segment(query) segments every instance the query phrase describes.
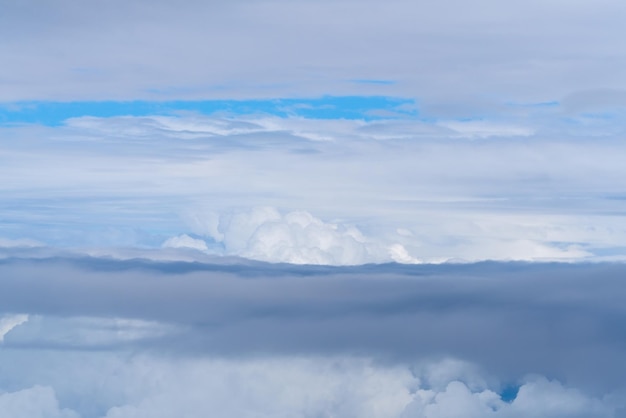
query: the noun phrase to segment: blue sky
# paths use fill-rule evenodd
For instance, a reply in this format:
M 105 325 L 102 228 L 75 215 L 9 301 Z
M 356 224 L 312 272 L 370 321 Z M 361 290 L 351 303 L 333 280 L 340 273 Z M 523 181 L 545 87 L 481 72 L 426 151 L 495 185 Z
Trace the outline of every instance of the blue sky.
M 191 0 L 0 1 L 0 278 L 0 418 L 288 417 L 389 418 L 624 418 L 626 407 L 622 334 L 625 302 L 621 284 L 626 245 L 626 141 L 626 63 L 623 1 L 495 0 L 460 1 L 368 0 L 236 0 L 225 2 Z
M 88 116 L 103 118 L 121 116 L 138 116 L 177 115 L 190 112 L 209 115 L 218 113 L 227 115 L 264 114 L 282 117 L 292 117 L 296 116 L 315 119 L 355 119 L 370 120 L 383 118 L 381 111 L 388 117 L 392 113 L 397 113 L 397 117 L 412 117 L 417 115 L 415 100 L 389 97 L 346 96 L 340 97 L 328 96 L 314 99 L 282 98 L 263 100 L 213 100 L 191 101 L 134 101 L 122 102 L 118 101 L 72 102 L 20 102 L 6 103 L 0 107 L 0 120 L 4 125 L 27 124 L 39 124 L 49 126 L 60 126 L 68 119 Z M 378 82 L 366 80 L 367 83 Z

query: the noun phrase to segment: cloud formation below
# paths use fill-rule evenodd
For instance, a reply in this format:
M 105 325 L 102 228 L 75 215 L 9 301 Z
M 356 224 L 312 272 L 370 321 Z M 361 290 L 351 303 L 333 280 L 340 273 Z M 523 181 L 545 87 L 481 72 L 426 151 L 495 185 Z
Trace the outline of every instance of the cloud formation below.
M 0 283 L 0 305 L 9 316 L 17 312 L 29 313 L 32 319 L 7 333 L 3 347 L 53 347 L 98 348 L 135 346 L 146 349 L 221 355 L 286 354 L 361 354 L 399 361 L 446 356 L 464 359 L 512 380 L 533 372 L 575 383 L 606 388 L 619 384 L 624 365 L 621 334 L 623 308 L 621 278 L 624 269 L 622 264 L 553 264 L 397 265 L 340 267 L 270 264 L 233 259 L 207 263 L 65 257 L 39 258 L 6 258 L 0 265 L 3 279 Z M 112 319 L 100 326 L 87 320 L 53 322 L 52 318 L 127 318 L 140 322 Z
M 187 413 L 193 417 L 220 410 L 220 416 L 302 416 L 319 415 L 415 418 L 492 417 L 622 417 L 625 404 L 623 330 L 623 264 L 556 264 L 394 265 L 339 267 L 273 264 L 218 258 L 216 263 L 164 262 L 75 257 L 27 258 L 6 258 L 0 265 L 0 302 L 6 322 L 17 324 L 15 312 L 28 312 L 30 319 L 6 332 L 0 356 L 3 366 L 0 400 L 18 417 L 37 412 L 46 417 L 144 417 Z
M 96 392 L 101 401 L 108 398 L 116 404 L 104 404 L 97 412 L 81 411 L 85 406 L 72 400 L 70 392 L 61 387 L 57 393 L 49 386 L 36 386 L 0 395 L 0 404 L 10 417 L 91 418 L 120 418 L 165 417 L 182 414 L 192 418 L 215 414 L 225 418 L 270 416 L 283 417 L 330 416 L 380 418 L 407 418 L 500 417 L 515 418 L 538 417 L 565 418 L 594 416 L 600 418 L 614 417 L 619 405 L 610 396 L 594 397 L 556 381 L 540 377 L 529 377 L 520 383 L 512 400 L 504 399 L 494 389 L 479 383 L 481 376 L 466 365 L 459 369 L 455 361 L 433 362 L 426 368 L 399 366 L 384 366 L 363 358 L 280 357 L 275 359 L 257 359 L 237 361 L 220 359 L 182 359 L 173 364 L 162 358 L 147 356 L 136 356 L 130 359 L 102 354 L 89 357 L 105 357 L 106 366 L 119 370 L 117 376 L 94 363 L 86 364 L 81 374 L 71 369 L 72 377 L 81 381 L 97 373 L 106 378 Z M 86 380 L 88 391 L 94 385 Z M 59 361 L 58 355 L 47 359 Z

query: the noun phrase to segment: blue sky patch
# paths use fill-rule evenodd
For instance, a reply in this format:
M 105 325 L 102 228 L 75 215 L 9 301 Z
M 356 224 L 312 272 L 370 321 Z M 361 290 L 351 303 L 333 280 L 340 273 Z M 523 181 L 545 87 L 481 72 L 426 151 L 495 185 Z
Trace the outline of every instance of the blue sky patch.
M 507 385 L 501 390 L 500 395 L 501 399 L 505 402 L 510 403 L 514 401 L 518 394 L 520 387 L 519 385 Z
M 392 115 L 399 117 L 410 117 L 416 115 L 415 102 L 409 99 L 375 96 L 370 97 L 352 96 L 335 97 L 327 96 L 322 98 L 304 99 L 235 100 L 177 101 L 158 102 L 154 101 L 101 101 L 67 102 L 32 102 L 6 103 L 0 106 L 0 124 L 38 124 L 50 126 L 60 126 L 67 119 L 86 116 L 99 117 L 169 115 L 185 112 L 195 112 L 203 114 L 225 113 L 238 114 L 268 114 L 283 117 L 296 116 L 317 119 L 362 119 L 367 120 L 378 119 Z

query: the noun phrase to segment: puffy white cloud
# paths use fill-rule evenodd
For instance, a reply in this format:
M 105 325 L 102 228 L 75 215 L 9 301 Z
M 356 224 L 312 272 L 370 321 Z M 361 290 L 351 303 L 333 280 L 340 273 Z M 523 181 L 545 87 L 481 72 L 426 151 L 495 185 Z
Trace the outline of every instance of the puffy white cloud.
M 413 379 L 407 369 L 376 367 L 367 360 L 355 359 L 310 359 L 278 358 L 265 360 L 221 361 L 180 361 L 176 366 L 144 364 L 142 381 L 157 381 L 150 388 L 128 405 L 111 408 L 107 413 L 106 418 L 168 417 L 174 415 L 184 415 L 190 417 L 202 417 L 209 413 L 223 417 L 291 417 L 324 416 L 382 418 L 398 416 L 411 398 L 406 386 Z
M 21 391 L 0 394 L 0 418 L 75 418 L 87 404 L 101 403 L 100 414 L 81 413 L 82 417 L 125 418 L 168 418 L 174 416 L 200 418 L 212 415 L 228 418 L 276 417 L 280 418 L 317 416 L 347 418 L 575 418 L 581 417 L 608 418 L 614 417 L 615 407 L 609 402 L 539 376 L 526 378 L 520 385 L 513 400 L 503 400 L 494 387 L 471 382 L 485 381 L 479 369 L 468 366 L 456 380 L 451 373 L 447 379 L 430 376 L 427 370 L 450 367 L 432 363 L 420 372 L 407 365 L 380 365 L 366 358 L 348 357 L 283 357 L 248 359 L 177 358 L 145 356 L 119 357 L 114 361 L 93 361 L 104 354 L 91 354 L 91 361 L 79 358 L 67 372 L 84 386 L 72 389 L 75 395 L 91 396 L 78 402 L 64 393 L 69 409 L 61 409 L 53 388 L 37 385 Z M 63 392 L 62 375 L 53 378 Z M 53 356 L 45 360 L 55 362 Z
M 33 386 L 33 387 L 14 392 L 0 393 L 0 418 L 79 418 L 78 414 L 72 410 L 60 408 L 54 390 L 49 387 Z
M 389 253 L 392 260 L 399 263 L 410 264 L 419 264 L 423 262 L 414 257 L 409 254 L 405 247 L 401 244 L 394 244 L 389 247 Z
M 513 416 L 538 418 L 567 417 L 577 418 L 592 417 L 609 417 L 613 415 L 609 406 L 603 404 L 601 400 L 588 397 L 576 389 L 563 387 L 558 381 L 550 381 L 542 377 L 536 377 L 520 387 L 517 396 L 510 406 Z
M 366 238 L 356 227 L 324 222 L 305 211 L 293 211 L 283 215 L 276 209 L 269 206 L 245 211 L 235 211 L 221 216 L 217 229 L 220 234 L 212 237 L 217 241 L 222 241 L 226 253 L 263 261 L 302 264 L 353 265 L 388 260 L 381 245 Z
M 587 396 L 574 389 L 565 388 L 561 383 L 543 378 L 536 378 L 523 384 L 519 387 L 517 397 L 510 402 L 504 402 L 497 393 L 491 390 L 473 391 L 465 384 L 459 381 L 452 381 L 442 391 L 420 390 L 416 392 L 415 399 L 406 409 L 401 418 L 498 418 L 502 417 L 511 418 L 570 418 L 601 417 L 608 418 L 614 416 L 614 409 L 599 399 Z

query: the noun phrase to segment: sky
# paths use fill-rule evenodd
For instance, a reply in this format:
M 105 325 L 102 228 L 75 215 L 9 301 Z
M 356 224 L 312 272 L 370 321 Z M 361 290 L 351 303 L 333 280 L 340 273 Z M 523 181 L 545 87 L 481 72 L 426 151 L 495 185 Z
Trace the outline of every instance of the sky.
M 0 393 L 0 418 L 273 417 L 471 418 L 476 417 L 626 417 L 622 284 L 626 246 L 626 102 L 625 3 L 615 0 L 582 1 L 340 0 L 127 1 L 0 0 Z

